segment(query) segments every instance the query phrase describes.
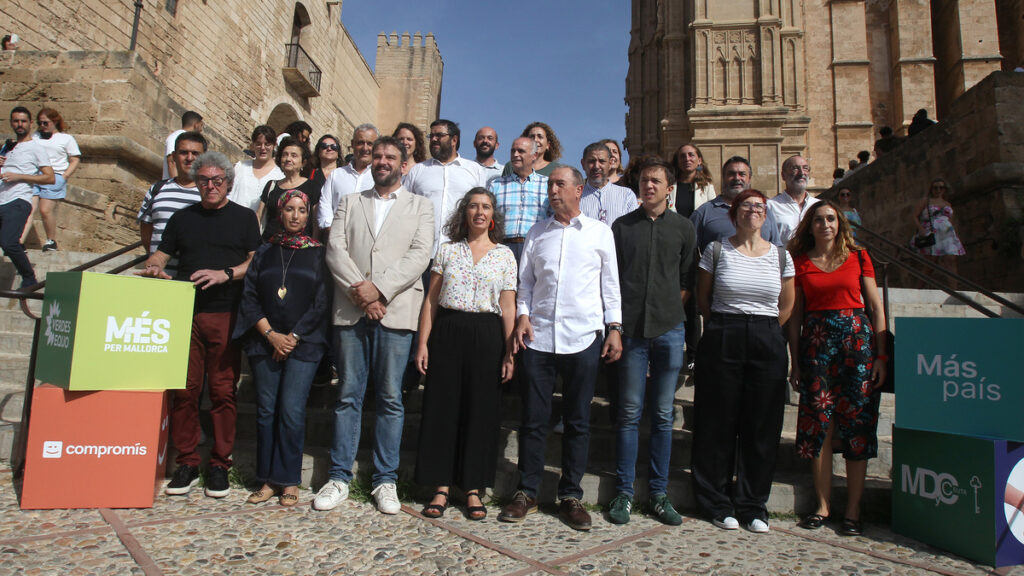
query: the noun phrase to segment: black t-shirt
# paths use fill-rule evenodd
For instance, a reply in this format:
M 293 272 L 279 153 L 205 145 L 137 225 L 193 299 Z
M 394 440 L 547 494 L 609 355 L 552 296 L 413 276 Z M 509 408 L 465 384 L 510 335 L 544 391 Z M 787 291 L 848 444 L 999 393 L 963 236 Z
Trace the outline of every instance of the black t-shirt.
M 280 198 L 287 189 L 282 188 L 275 182 L 268 184 L 260 198 L 265 206 L 265 226 L 262 238 L 267 240 L 282 229 L 279 218 L 278 203 Z M 316 220 L 316 210 L 321 194 L 323 184 L 318 184 L 313 180 L 308 180 L 294 189 L 296 189 L 306 194 L 309 200 L 309 216 L 304 233 L 312 236 Z
M 165 229 L 158 250 L 179 259 L 176 280 L 187 281 L 194 272 L 203 269 L 221 270 L 241 264 L 260 244 L 259 228 L 255 213 L 251 209 L 229 202 L 219 209 L 205 209 L 200 202 L 179 210 L 170 218 Z M 197 290 L 195 312 L 229 312 L 235 310 L 241 295 L 243 277 L 236 277 L 230 282 L 213 286 L 205 290 Z

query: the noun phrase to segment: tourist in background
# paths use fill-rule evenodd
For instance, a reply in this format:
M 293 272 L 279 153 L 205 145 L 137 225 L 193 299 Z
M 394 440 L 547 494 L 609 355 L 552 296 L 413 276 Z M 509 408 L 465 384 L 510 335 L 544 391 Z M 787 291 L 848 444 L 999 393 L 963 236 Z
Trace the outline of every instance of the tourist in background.
M 418 163 L 422 162 L 426 159 L 427 149 L 425 137 L 421 129 L 410 123 L 403 122 L 398 124 L 392 135 L 395 138 L 406 148 L 407 154 L 407 159 L 402 168 L 402 175 L 408 174 L 409 170 Z
M 786 397 L 787 356 L 786 338 L 782 328 L 792 313 L 794 264 L 786 251 L 762 238 L 761 229 L 766 223 L 767 199 L 760 191 L 748 189 L 737 196 L 728 210 L 736 234 L 708 244 L 700 260 L 697 284 L 698 306 L 704 319 L 704 331 L 698 351 L 695 370 L 694 425 L 692 468 L 697 505 L 719 529 L 734 530 L 741 524 L 753 533 L 767 533 L 769 529 L 766 505 L 772 486 Z
M 283 179 L 267 183 L 261 195 L 258 213 L 264 223 L 263 238 L 265 242 L 281 230 L 280 217 L 278 213 L 279 200 L 286 191 L 295 189 L 304 193 L 307 197 L 309 208 L 313 210 L 317 208 L 321 193 L 321 187 L 301 175 L 310 158 L 310 153 L 307 147 L 289 136 L 280 142 L 275 159 L 284 175 Z M 311 219 L 306 221 L 304 234 L 314 235 L 314 223 Z
M 699 148 L 690 142 L 679 147 L 673 157 L 673 165 L 675 169 L 676 185 L 669 197 L 669 208 L 689 218 L 696 209 L 717 196 L 713 182 L 711 171 L 706 168 L 702 154 Z
M 849 536 L 861 535 L 860 502 L 864 489 L 868 459 L 877 456 L 877 429 L 880 389 L 886 377 L 886 322 L 871 260 L 867 252 L 855 243 L 849 223 L 839 207 L 830 201 L 823 201 L 812 207 L 804 217 L 789 245 L 796 271 L 794 311 L 788 328 L 791 363 L 790 385 L 800 394 L 796 444 L 798 457 L 810 459 L 816 499 L 816 510 L 801 521 L 800 527 L 818 529 L 829 519 L 834 445 L 846 460 L 847 502 L 839 534 Z M 865 312 L 865 303 L 870 311 L 870 320 Z
M 609 183 L 617 183 L 624 172 L 622 164 L 622 151 L 617 141 L 613 139 L 604 139 L 599 142 L 605 144 L 609 151 L 611 156 L 608 170 L 607 179 Z
M 326 134 L 319 139 L 315 147 L 309 164 L 310 168 L 308 179 L 316 186 L 317 190 L 321 190 L 327 179 L 333 171 L 341 165 L 341 158 L 340 153 L 341 149 L 340 142 L 334 135 Z
M 850 224 L 854 224 L 858 226 L 862 225 L 861 217 L 858 211 L 852 204 L 852 191 L 848 188 L 841 188 L 837 195 L 839 208 Z M 851 226 L 851 233 L 856 239 L 856 229 Z
M 231 201 L 257 212 L 259 208 L 261 193 L 269 182 L 283 179 L 284 175 L 275 160 L 276 133 L 273 128 L 267 125 L 259 125 L 252 131 L 250 142 L 250 147 L 253 157 L 244 159 L 235 164 L 235 182 L 229 197 Z
M 511 351 L 505 348 L 514 324 L 517 265 L 512 251 L 502 243 L 503 223 L 493 194 L 478 186 L 466 194 L 447 223 L 445 234 L 451 240 L 441 246 L 432 264 L 430 288 L 420 314 L 415 362 L 417 368 L 426 378 L 415 477 L 417 484 L 436 486 L 435 496 L 423 511 L 424 516 L 440 518 L 449 504 L 449 487 L 454 484 L 466 491 L 469 520 L 483 520 L 487 512 L 481 501 L 481 490 L 494 485 L 498 453 L 500 383 L 511 379 L 513 367 Z
M 912 212 L 916 231 L 913 244 L 918 251 L 953 273 L 958 273 L 957 257 L 965 255 L 965 250 L 955 230 L 952 207 L 946 198 L 947 193 L 952 193 L 951 185 L 943 178 L 936 178 L 931 182 L 927 195 L 918 202 Z M 933 240 L 926 242 L 921 241 L 929 237 Z
M 298 501 L 304 440 L 306 403 L 313 378 L 327 345 L 327 280 L 323 246 L 308 235 L 311 206 L 309 199 L 302 191 L 291 189 L 280 195 L 276 212 L 279 216 L 280 230 L 256 250 L 245 277 L 243 293 L 233 337 L 242 341 L 252 371 L 257 401 L 257 449 L 256 480 L 263 483 L 261 488 L 249 495 L 247 502 L 255 504 L 270 500 L 276 493 L 282 506 L 294 506 Z
M 56 233 L 56 221 L 54 211 L 58 202 L 66 197 L 67 181 L 77 169 L 79 165 L 81 153 L 75 138 L 66 132 L 66 125 L 60 113 L 52 108 L 42 108 L 37 115 L 37 125 L 39 130 L 32 136 L 47 152 L 55 177 L 55 183 L 48 185 L 34 185 L 33 214 L 38 207 L 46 236 L 46 241 L 41 248 L 43 252 L 54 251 L 58 249 L 55 239 Z M 21 243 L 25 241 L 31 228 L 31 214 L 21 237 Z

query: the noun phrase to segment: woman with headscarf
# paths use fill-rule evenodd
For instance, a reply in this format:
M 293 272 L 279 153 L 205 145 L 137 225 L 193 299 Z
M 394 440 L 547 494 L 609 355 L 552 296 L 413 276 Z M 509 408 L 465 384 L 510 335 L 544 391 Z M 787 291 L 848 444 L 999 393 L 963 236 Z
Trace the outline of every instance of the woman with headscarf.
M 305 233 L 310 210 L 309 198 L 300 191 L 292 189 L 282 193 L 277 208 L 282 229 L 256 250 L 245 278 L 243 296 L 234 333 L 235 338 L 242 338 L 252 372 L 257 395 L 257 479 L 263 485 L 248 497 L 247 502 L 255 504 L 267 501 L 277 494 L 282 506 L 294 506 L 298 501 L 305 428 L 305 408 L 310 387 L 319 362 L 327 346 L 328 299 L 326 286 L 329 279 L 324 264 L 324 246 Z

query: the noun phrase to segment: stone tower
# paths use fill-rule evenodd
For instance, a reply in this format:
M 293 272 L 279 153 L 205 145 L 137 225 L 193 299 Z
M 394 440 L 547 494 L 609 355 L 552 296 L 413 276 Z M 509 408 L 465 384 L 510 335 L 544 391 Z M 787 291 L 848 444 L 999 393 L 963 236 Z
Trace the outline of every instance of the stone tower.
M 375 74 L 379 87 L 377 122 L 382 134 L 390 134 L 399 122 L 409 122 L 427 131 L 428 124 L 439 117 L 443 67 L 443 61 L 432 33 L 427 33 L 425 38 L 418 31 L 411 37 L 408 32 L 402 34 L 400 41 L 396 31 L 387 36 L 383 32 L 378 35 Z
M 626 81 L 626 144 L 631 157 L 646 153 L 672 154 L 678 146 L 692 140 L 701 148 L 706 164 L 716 177 L 723 158 L 739 154 L 752 160 L 755 187 L 771 194 L 780 191 L 779 167 L 785 158 L 795 153 L 807 157 L 813 169 L 812 188 L 830 187 L 832 171 L 862 150 L 871 150 L 880 128 L 888 125 L 901 135 L 917 109 L 926 108 L 932 118 L 942 118 L 953 100 L 992 71 L 1019 65 L 1024 44 L 1020 32 L 1022 16 L 1018 0 L 633 0 L 629 69 Z

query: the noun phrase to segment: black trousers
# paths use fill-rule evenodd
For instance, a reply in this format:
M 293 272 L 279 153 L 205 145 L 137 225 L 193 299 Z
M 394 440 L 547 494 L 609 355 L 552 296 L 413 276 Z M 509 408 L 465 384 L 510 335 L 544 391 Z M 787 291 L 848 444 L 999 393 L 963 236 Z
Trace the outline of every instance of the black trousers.
M 744 524 L 756 519 L 767 520 L 766 505 L 771 489 L 784 413 L 787 367 L 786 339 L 776 317 L 714 314 L 705 327 L 698 351 L 695 372 L 695 414 L 692 467 L 696 500 L 700 510 L 710 517 L 735 516 Z
M 460 312 L 439 308 L 428 342 L 429 355 L 415 472 L 415 483 L 428 486 L 458 486 L 465 490 L 493 487 L 497 462 L 501 366 L 505 348 L 501 319 L 497 314 Z

